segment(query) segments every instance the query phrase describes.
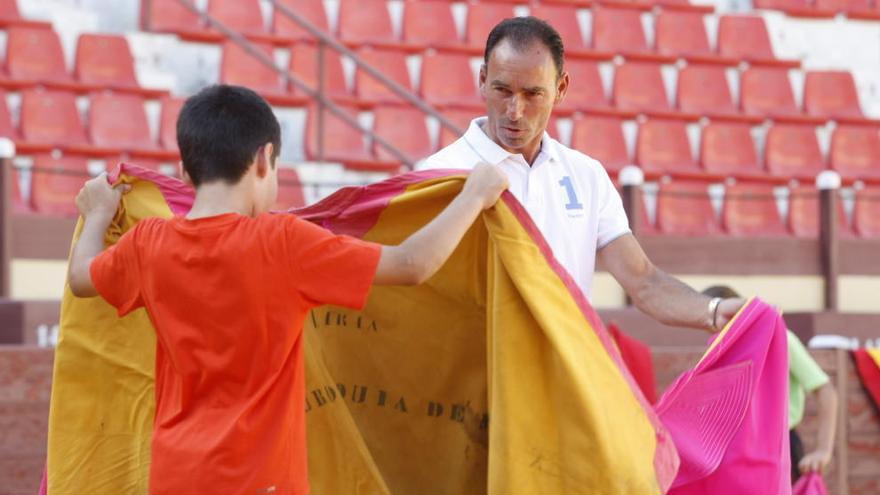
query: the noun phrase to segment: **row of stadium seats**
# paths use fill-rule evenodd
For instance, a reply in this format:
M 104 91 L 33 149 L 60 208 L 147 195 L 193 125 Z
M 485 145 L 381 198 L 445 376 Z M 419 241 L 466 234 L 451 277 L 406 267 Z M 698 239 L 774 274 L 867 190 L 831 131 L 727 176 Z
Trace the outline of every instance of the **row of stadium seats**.
M 647 235 L 730 235 L 740 237 L 771 236 L 793 236 L 801 238 L 816 238 L 819 230 L 818 211 L 818 194 L 814 188 L 805 186 L 782 189 L 787 195 L 783 196 L 788 212 L 785 221 L 779 211 L 779 188 L 764 184 L 738 184 L 726 186 L 720 217 L 716 214 L 706 182 L 672 181 L 661 181 L 657 194 L 655 214 L 656 224 L 650 221 L 644 207 L 638 232 Z M 20 214 L 30 212 L 71 217 L 77 215 L 73 199 L 84 181 L 89 176 L 86 158 L 73 156 L 56 157 L 50 154 L 37 154 L 28 172 L 30 180 L 24 182 L 18 177 L 13 182 L 13 209 Z M 839 232 L 844 237 L 880 238 L 880 187 L 856 189 L 851 223 L 841 203 L 838 208 Z M 283 166 L 279 169 L 279 199 L 274 208 L 283 209 L 301 206 L 305 203 L 302 185 L 294 168 Z M 19 186 L 29 184 L 30 188 L 23 193 Z
M 656 223 L 651 224 L 646 214 L 642 215 L 640 233 L 647 235 L 662 234 L 688 236 L 729 235 L 739 237 L 756 237 L 794 236 L 800 238 L 817 238 L 819 234 L 819 197 L 815 188 L 806 186 L 782 190 L 784 201 L 777 201 L 779 191 L 771 186 L 755 184 L 726 185 L 720 215 L 716 214 L 705 182 L 679 182 L 661 183 L 657 192 L 656 203 Z M 842 202 L 838 203 L 838 233 L 843 238 L 880 238 L 880 188 L 856 189 L 851 223 L 844 209 Z M 784 221 L 779 209 L 780 202 L 786 206 L 787 214 Z
M 731 65 L 746 61 L 755 64 L 799 65 L 797 61 L 778 60 L 774 55 L 763 18 L 755 16 L 723 15 L 718 20 L 717 49 L 712 48 L 703 17 L 705 9 L 694 9 L 686 3 L 668 5 L 656 15 L 654 22 L 655 41 L 651 47 L 643 26 L 643 11 L 636 7 L 649 5 L 633 3 L 617 6 L 600 6 L 592 9 L 589 16 L 578 16 L 584 6 L 569 2 L 522 4 L 516 10 L 511 3 L 484 2 L 468 4 L 464 33 L 458 34 L 450 1 L 423 0 L 406 2 L 403 7 L 402 24 L 399 35 L 395 33 L 386 0 L 341 0 L 334 35 L 351 47 L 370 46 L 401 49 L 412 52 L 427 49 L 482 54 L 488 33 L 497 22 L 524 12 L 549 21 L 561 33 L 568 56 L 608 59 L 616 53 L 628 57 L 672 61 L 678 58 Z M 274 13 L 271 24 L 265 22 L 257 0 L 209 0 L 206 12 L 226 26 L 244 33 L 252 40 L 286 46 L 293 40 L 313 40 L 312 36 L 281 12 Z M 152 0 L 150 10 L 142 12 L 142 25 L 145 30 L 174 33 L 185 39 L 206 42 L 223 42 L 222 34 L 207 27 L 200 18 L 174 0 Z M 332 33 L 323 0 L 287 0 L 282 2 L 326 33 Z M 589 17 L 591 22 L 582 28 L 580 17 Z
M 755 0 L 753 4 L 755 8 L 762 9 L 780 10 L 791 16 L 817 18 L 832 17 L 839 14 L 843 14 L 850 18 L 864 20 L 880 20 L 880 3 L 876 0 Z
M 739 102 L 734 101 L 725 68 L 717 65 L 695 64 L 682 68 L 677 75 L 676 103 L 672 105 L 667 97 L 660 63 L 627 62 L 615 68 L 611 98 L 605 95 L 598 61 L 573 59 L 568 61 L 568 68 L 577 84 L 560 109 L 561 113 L 613 108 L 625 112 L 667 113 L 672 112 L 718 117 L 863 119 L 853 76 L 846 71 L 808 71 L 805 78 L 803 110 L 797 106 L 787 69 L 775 67 L 752 67 L 739 74 Z M 66 69 L 58 36 L 51 28 L 13 27 L 8 30 L 7 51 L 0 86 L 14 89 L 38 85 L 83 92 L 108 89 L 139 94 L 152 98 L 163 96 L 163 92 L 141 88 L 136 78 L 133 59 L 127 41 L 122 36 L 83 34 L 78 38 L 75 67 L 72 73 Z M 435 106 L 482 107 L 468 55 L 431 52 L 422 57 L 419 95 Z M 260 91 L 273 105 L 300 106 L 307 102 L 305 95 L 284 83 L 277 73 L 231 42 L 225 42 L 219 81 L 246 85 Z M 352 91 L 347 88 L 339 55 L 329 50 L 325 53 L 326 91 L 335 98 L 367 104 L 400 101 L 389 89 L 361 70 L 356 72 Z M 406 56 L 402 51 L 371 49 L 361 49 L 360 56 L 404 87 L 415 90 L 408 74 Z M 317 47 L 309 42 L 290 46 L 289 70 L 311 86 L 316 88 L 318 78 Z M 267 55 L 273 55 L 272 44 L 258 44 Z
M 12 191 L 12 210 L 17 213 L 33 213 L 74 218 L 77 214 L 75 197 L 84 182 L 97 171 L 94 167 L 90 167 L 89 160 L 84 156 L 41 153 L 33 156 L 33 161 L 30 167 L 21 170 L 14 176 Z M 279 169 L 279 196 L 274 208 L 280 210 L 305 205 L 303 186 L 295 169 L 291 166 L 281 165 Z M 142 165 L 147 164 L 144 160 L 135 158 L 131 163 Z
M 714 120 L 702 126 L 677 119 L 651 118 L 637 122 L 610 115 L 586 114 L 571 119 L 571 134 L 567 144 L 596 158 L 613 174 L 627 164 L 638 163 L 650 177 L 663 175 L 733 177 L 741 179 L 810 179 L 827 167 L 838 171 L 845 180 L 880 181 L 880 127 L 838 124 L 831 135 L 828 157 L 824 157 L 814 124 L 775 123 L 764 133 L 764 127 L 745 122 Z M 163 97 L 157 138 L 152 138 L 142 97 L 134 94 L 105 92 L 92 94 L 89 100 L 87 125 L 81 120 L 74 93 L 57 90 L 29 89 L 21 93 L 19 128 L 14 129 L 0 89 L 0 133 L 16 138 L 20 153 L 37 153 L 58 149 L 70 154 L 93 156 L 129 156 L 148 162 L 177 161 L 175 125 L 182 99 Z M 431 137 L 424 114 L 415 108 L 397 105 L 379 105 L 372 110 L 372 128 L 378 135 L 398 145 L 399 149 L 416 161 L 455 139 L 456 135 L 444 130 L 439 137 Z M 345 163 L 354 170 L 397 172 L 400 163 L 380 147 L 367 148 L 360 133 L 328 112 L 325 118 L 324 159 Z M 308 112 L 305 145 L 306 159 L 318 160 L 318 131 L 315 110 L 312 106 Z M 451 110 L 446 115 L 462 129 L 481 112 Z M 634 152 L 626 147 L 625 121 L 638 126 Z M 693 155 L 688 131 L 699 133 L 699 154 Z M 356 118 L 360 109 L 349 106 L 345 108 Z M 763 158 L 754 137 L 757 133 L 763 146 Z M 558 137 L 556 123 L 550 123 L 551 133 Z

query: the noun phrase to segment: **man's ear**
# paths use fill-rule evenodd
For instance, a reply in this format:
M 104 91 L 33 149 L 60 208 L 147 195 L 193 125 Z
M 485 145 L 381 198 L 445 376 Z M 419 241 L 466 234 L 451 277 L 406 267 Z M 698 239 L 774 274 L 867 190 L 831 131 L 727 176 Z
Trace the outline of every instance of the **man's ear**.
M 554 104 L 559 104 L 564 98 L 567 92 L 568 86 L 569 88 L 570 78 L 568 72 L 564 71 L 558 81 L 557 86 L 556 98 Z

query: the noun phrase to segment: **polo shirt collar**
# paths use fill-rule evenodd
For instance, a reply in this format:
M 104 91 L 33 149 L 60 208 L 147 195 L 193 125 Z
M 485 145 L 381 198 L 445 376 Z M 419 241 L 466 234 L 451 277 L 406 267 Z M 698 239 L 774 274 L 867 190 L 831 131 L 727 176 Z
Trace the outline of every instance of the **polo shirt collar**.
M 485 133 L 481 127 L 487 120 L 487 117 L 480 117 L 471 121 L 470 125 L 464 135 L 465 141 L 487 162 L 496 166 L 508 158 L 517 155 L 507 151 L 496 143 Z M 542 138 L 541 149 L 538 155 L 547 153 L 549 160 L 558 161 L 559 157 L 556 144 L 552 138 L 545 131 Z M 536 163 L 540 163 L 540 159 L 536 159 Z

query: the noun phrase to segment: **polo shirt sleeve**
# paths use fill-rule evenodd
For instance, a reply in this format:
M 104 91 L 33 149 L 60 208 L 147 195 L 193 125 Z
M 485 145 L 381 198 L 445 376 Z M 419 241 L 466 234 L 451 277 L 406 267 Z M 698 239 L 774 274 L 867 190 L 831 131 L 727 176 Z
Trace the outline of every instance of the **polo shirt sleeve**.
M 816 362 L 809 353 L 798 337 L 788 330 L 789 372 L 799 382 L 805 391 L 811 392 L 817 389 L 829 381 L 829 377 Z
M 295 286 L 305 300 L 315 305 L 331 304 L 356 309 L 362 308 L 365 304 L 376 274 L 381 253 L 381 245 L 342 235 L 337 235 L 325 229 L 295 217 L 288 232 L 288 242 L 289 252 L 295 272 Z
M 619 237 L 631 232 L 621 198 L 604 168 L 600 168 L 599 177 L 597 181 L 598 197 L 601 198 L 598 213 L 597 249 L 600 249 Z
M 92 282 L 99 295 L 116 309 L 120 318 L 145 305 L 141 288 L 141 265 L 138 254 L 144 222 L 140 222 L 133 228 L 121 236 L 116 244 L 105 250 L 93 259 L 89 269 Z

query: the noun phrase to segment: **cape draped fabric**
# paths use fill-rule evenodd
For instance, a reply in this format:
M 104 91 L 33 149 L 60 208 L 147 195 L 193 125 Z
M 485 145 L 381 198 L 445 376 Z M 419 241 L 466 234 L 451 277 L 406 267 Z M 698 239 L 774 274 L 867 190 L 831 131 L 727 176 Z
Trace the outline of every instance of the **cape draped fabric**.
M 428 282 L 417 287 L 374 287 L 365 310 L 358 312 L 332 307 L 315 308 L 305 322 L 307 409 L 310 478 L 313 494 L 362 493 L 471 493 L 526 494 L 539 493 L 640 494 L 665 493 L 675 479 L 679 461 L 672 438 L 639 389 L 593 309 L 555 258 L 523 208 L 507 192 L 496 206 L 482 214 L 445 266 Z M 48 467 L 49 493 L 146 493 L 154 400 L 153 379 L 155 336 L 144 309 L 122 318 L 100 298 L 77 299 L 67 289 L 62 302 L 61 334 L 56 351 L 50 419 Z M 296 213 L 331 230 L 387 244 L 397 244 L 436 215 L 462 188 L 461 172 L 427 171 L 402 175 L 371 186 L 344 189 L 321 202 Z M 124 164 L 110 178 L 133 184 L 106 236 L 108 246 L 143 217 L 184 214 L 191 205 L 193 191 L 177 180 Z M 724 342 L 743 333 L 748 325 L 726 330 L 704 360 L 729 348 Z M 687 437 L 688 431 L 673 420 L 672 425 Z
M 828 495 L 828 491 L 821 474 L 813 472 L 801 476 L 792 488 L 792 495 Z
M 858 349 L 853 351 L 853 356 L 856 365 L 857 371 L 863 386 L 866 390 L 877 408 L 880 408 L 880 349 L 874 348 L 867 348 L 863 349 Z
M 651 349 L 645 344 L 637 339 L 630 337 L 619 328 L 614 322 L 608 324 L 608 330 L 621 354 L 624 362 L 631 373 L 648 401 L 653 404 L 657 401 L 656 384 Z
M 655 408 L 673 437 L 681 459 L 681 468 L 669 493 L 675 495 L 730 495 L 760 493 L 764 495 L 791 494 L 788 422 L 788 361 L 786 328 L 779 312 L 757 299 L 751 299 L 714 340 L 697 365 L 680 376 L 665 392 Z

